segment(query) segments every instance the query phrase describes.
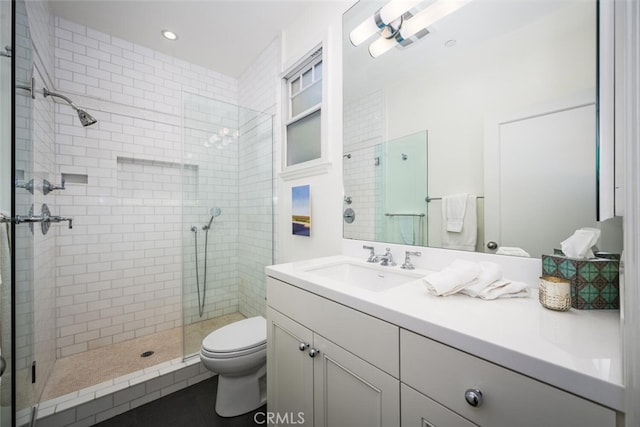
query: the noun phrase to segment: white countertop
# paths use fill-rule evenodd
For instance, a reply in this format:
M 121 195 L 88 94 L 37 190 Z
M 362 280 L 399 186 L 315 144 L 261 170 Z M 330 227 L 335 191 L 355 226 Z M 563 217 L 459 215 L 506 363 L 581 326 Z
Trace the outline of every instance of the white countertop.
M 266 267 L 267 275 L 345 305 L 505 367 L 619 411 L 623 411 L 624 389 L 622 382 L 622 365 L 619 310 L 570 310 L 566 312 L 558 312 L 546 309 L 539 304 L 535 290 L 530 298 L 510 298 L 487 301 L 458 294 L 445 297 L 430 296 L 420 279 L 383 292 L 374 292 L 340 283 L 303 271 L 311 266 L 346 260 L 367 265 L 363 260 L 341 255 Z M 426 275 L 430 271 L 417 269 L 412 271 Z M 399 270 L 398 266 L 385 268 Z

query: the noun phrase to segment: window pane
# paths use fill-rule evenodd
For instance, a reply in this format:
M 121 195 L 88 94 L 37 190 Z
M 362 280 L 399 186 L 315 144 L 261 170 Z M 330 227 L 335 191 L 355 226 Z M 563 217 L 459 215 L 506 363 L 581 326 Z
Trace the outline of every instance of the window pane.
M 322 81 L 320 80 L 307 89 L 300 93 L 292 99 L 292 106 L 291 117 L 294 117 L 308 109 L 320 103 L 322 99 Z
M 287 126 L 287 166 L 289 166 L 319 158 L 321 155 L 321 111 L 319 110 Z
M 297 78 L 291 82 L 291 97 L 300 91 L 300 78 Z
M 302 87 L 305 88 L 309 86 L 312 82 L 312 69 L 307 70 L 302 76 Z
M 320 80 L 322 77 L 322 62 L 319 62 L 319 63 L 315 65 L 315 80 Z

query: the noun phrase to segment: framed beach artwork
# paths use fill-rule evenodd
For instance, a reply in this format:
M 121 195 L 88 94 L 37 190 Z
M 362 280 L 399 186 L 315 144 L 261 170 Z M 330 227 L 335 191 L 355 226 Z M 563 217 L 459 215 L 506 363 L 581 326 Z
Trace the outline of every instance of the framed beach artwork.
M 302 186 L 292 187 L 292 235 L 310 236 L 311 227 L 310 214 L 310 185 L 304 185 Z

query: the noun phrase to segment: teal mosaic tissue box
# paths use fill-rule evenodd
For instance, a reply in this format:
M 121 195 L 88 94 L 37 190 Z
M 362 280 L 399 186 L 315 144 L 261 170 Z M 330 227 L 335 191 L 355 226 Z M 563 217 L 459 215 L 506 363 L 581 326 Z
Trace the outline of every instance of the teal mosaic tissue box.
M 619 284 L 619 256 L 615 255 L 604 258 L 595 258 L 586 260 L 570 258 L 562 255 L 542 255 L 542 274 L 571 280 L 571 293 L 572 307 L 578 309 L 619 309 L 620 305 Z

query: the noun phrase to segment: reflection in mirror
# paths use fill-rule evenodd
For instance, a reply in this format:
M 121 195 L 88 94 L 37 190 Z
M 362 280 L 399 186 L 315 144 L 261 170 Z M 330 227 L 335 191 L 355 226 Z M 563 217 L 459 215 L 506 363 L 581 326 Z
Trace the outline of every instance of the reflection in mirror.
M 427 132 L 423 131 L 387 142 L 354 150 L 344 155 L 344 173 L 345 203 L 358 213 L 354 222 L 344 224 L 344 237 L 365 240 L 372 240 L 411 245 L 424 245 L 428 240 L 428 236 L 425 199 L 427 195 Z M 374 185 L 362 185 L 372 181 Z
M 355 156 L 344 160 L 346 197 L 355 185 L 373 190 L 379 187 L 373 170 L 354 181 L 351 164 L 358 153 L 426 129 L 429 133 L 427 175 L 428 191 L 422 198 L 422 205 L 408 213 L 426 213 L 421 225 L 425 230 L 414 240 L 396 220 L 396 232 L 389 232 L 389 218 L 379 214 L 405 211 L 405 201 L 398 192 L 373 214 L 353 206 L 356 221 L 344 227 L 344 237 L 379 241 L 442 247 L 446 234 L 442 198 L 465 193 L 476 197 L 477 209 L 476 250 L 490 253 L 515 247 L 535 257 L 551 252 L 577 229 L 590 226 L 603 227 L 600 249 L 615 252 L 621 250 L 621 221 L 616 219 L 610 224 L 596 222 L 596 123 L 597 0 L 474 0 L 428 27 L 429 33 L 408 46 L 393 48 L 373 59 L 367 47 L 381 36 L 374 35 L 356 47 L 349 41 L 349 33 L 388 2 L 360 1 L 343 15 L 344 117 L 344 152 Z M 419 3 L 409 12 L 416 15 L 433 3 L 428 0 Z

